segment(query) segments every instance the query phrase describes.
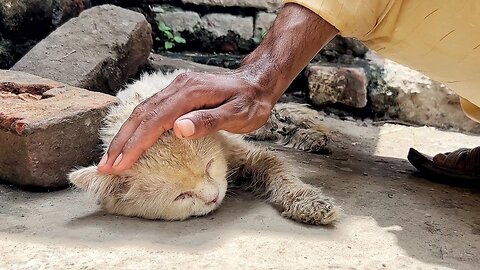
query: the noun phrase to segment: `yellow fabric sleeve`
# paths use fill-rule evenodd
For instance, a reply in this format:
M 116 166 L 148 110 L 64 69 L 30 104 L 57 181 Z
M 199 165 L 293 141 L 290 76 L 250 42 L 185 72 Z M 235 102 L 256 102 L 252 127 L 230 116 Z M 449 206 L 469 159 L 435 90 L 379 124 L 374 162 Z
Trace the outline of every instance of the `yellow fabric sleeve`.
M 339 30 L 342 36 L 354 37 L 362 41 L 371 49 L 375 50 L 386 57 L 421 72 L 434 79 L 444 83 L 461 97 L 462 108 L 467 115 L 474 120 L 480 122 L 480 95 L 478 89 L 480 85 L 480 77 L 477 72 L 480 61 L 480 29 L 478 17 L 480 9 L 480 1 L 476 0 L 461 1 L 445 0 L 428 1 L 388 0 L 283 0 L 283 3 L 295 3 L 310 9 Z
M 392 31 L 395 26 L 396 16 L 402 1 L 400 0 L 283 0 L 283 4 L 290 3 L 295 3 L 305 7 L 311 10 L 320 16 L 325 20 L 337 28 L 342 36 L 354 37 L 360 40 L 365 41 L 374 38 L 382 37 L 382 31 Z
M 480 108 L 474 104 L 467 100 L 461 97 L 460 98 L 460 102 L 463 110 L 466 115 L 473 120 L 479 123 L 480 123 Z

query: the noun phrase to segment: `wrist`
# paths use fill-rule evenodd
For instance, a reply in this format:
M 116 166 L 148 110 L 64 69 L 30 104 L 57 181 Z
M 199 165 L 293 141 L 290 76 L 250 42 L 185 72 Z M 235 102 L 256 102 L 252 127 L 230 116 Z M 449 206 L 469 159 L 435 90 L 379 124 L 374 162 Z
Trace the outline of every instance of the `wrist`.
M 277 65 L 270 59 L 263 57 L 259 58 L 254 61 L 250 61 L 247 57 L 241 67 L 237 70 L 240 77 L 248 81 L 252 86 L 252 87 L 257 89 L 261 96 L 273 105 L 275 104 L 287 88 L 288 84 L 284 78 L 282 78 L 282 74 Z
M 287 4 L 280 12 L 274 23 L 261 43 L 252 53 L 245 58 L 241 66 L 238 70 L 244 78 L 261 88 L 273 104 L 276 103 L 281 96 L 295 78 L 318 52 L 327 43 L 338 33 L 338 30 L 320 17 L 308 9 L 296 4 Z

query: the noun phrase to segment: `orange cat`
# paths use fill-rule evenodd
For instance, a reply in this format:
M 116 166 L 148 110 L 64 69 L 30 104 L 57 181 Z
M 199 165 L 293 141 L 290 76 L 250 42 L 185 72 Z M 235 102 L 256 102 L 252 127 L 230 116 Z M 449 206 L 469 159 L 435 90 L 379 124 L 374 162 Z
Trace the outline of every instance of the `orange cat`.
M 331 199 L 324 196 L 319 188 L 303 183 L 288 165 L 274 153 L 253 145 L 237 135 L 221 132 L 197 140 L 182 140 L 175 137 L 172 133 L 168 132 L 160 138 L 154 146 L 147 150 L 133 167 L 120 175 L 107 175 L 97 172 L 96 166 L 79 169 L 68 175 L 72 184 L 95 195 L 108 213 L 152 219 L 182 220 L 192 216 L 207 215 L 221 204 L 225 196 L 228 184 L 233 184 L 251 192 L 271 203 L 286 217 L 305 223 L 316 224 L 329 224 L 337 218 L 338 208 L 333 205 Z M 157 73 L 143 76 L 140 80 L 130 85 L 117 95 L 120 100 L 119 104 L 111 108 L 105 119 L 105 124 L 101 132 L 105 150 L 125 120 L 129 117 L 135 106 L 169 84 L 182 70 L 168 74 Z M 301 149 L 315 145 L 311 140 L 308 144 L 303 143 Z M 281 104 L 278 110 L 285 112 L 286 106 Z M 326 141 L 320 141 L 318 147 L 323 147 Z M 268 137 L 257 132 L 256 137 Z M 308 141 L 308 136 L 304 136 L 300 141 Z M 301 111 L 304 106 L 294 105 Z M 317 131 L 319 138 L 326 138 Z M 286 144 L 297 145 L 289 140 Z M 263 133 L 270 132 L 263 129 Z

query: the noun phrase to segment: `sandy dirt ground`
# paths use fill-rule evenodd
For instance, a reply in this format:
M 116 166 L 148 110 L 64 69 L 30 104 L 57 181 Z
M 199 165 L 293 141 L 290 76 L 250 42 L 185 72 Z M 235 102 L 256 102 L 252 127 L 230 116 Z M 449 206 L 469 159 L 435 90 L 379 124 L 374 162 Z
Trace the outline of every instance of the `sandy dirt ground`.
M 418 176 L 406 159 L 408 148 L 413 146 L 429 154 L 480 145 L 480 137 L 441 131 L 425 127 L 410 127 L 387 124 L 379 126 L 368 123 L 325 118 L 325 122 L 332 127 L 331 155 L 320 155 L 307 153 L 266 144 L 286 156 L 295 164 L 304 181 L 321 187 L 343 207 L 343 216 L 332 226 L 324 227 L 306 226 L 284 219 L 269 205 L 244 192 L 228 198 L 218 211 L 204 217 L 178 222 L 148 221 L 140 219 L 107 215 L 99 209 L 94 200 L 79 192 L 69 190 L 47 193 L 35 193 L 22 191 L 7 185 L 0 185 L 0 269 L 317 269 L 480 269 L 480 188 L 455 187 L 426 180 Z

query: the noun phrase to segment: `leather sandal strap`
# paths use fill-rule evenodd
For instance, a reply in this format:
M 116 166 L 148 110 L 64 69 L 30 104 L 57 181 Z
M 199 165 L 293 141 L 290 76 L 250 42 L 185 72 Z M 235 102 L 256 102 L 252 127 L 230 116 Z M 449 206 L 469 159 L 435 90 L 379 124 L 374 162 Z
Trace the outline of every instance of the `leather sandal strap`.
M 466 157 L 470 149 L 465 148 L 461 148 L 459 149 L 454 151 L 446 155 L 444 162 L 440 165 L 442 166 L 450 168 L 456 168 L 461 169 L 465 168 Z
M 480 147 L 477 147 L 472 149 L 467 153 L 466 158 L 466 163 L 465 167 L 466 171 L 477 172 L 475 173 L 480 173 Z

